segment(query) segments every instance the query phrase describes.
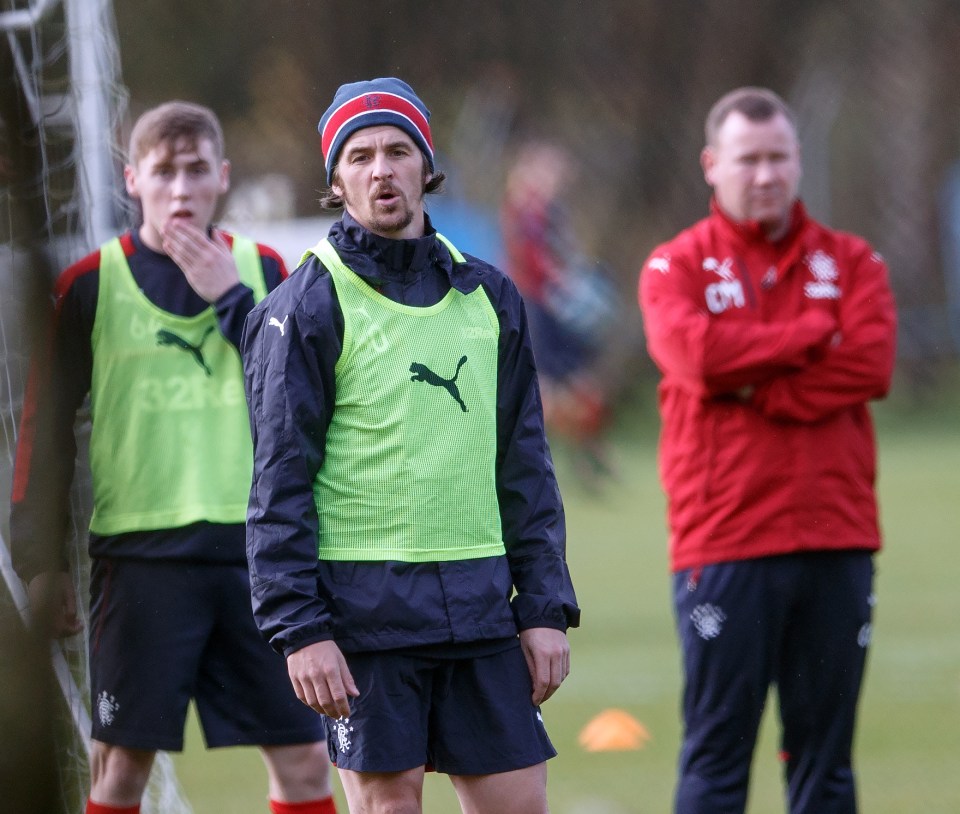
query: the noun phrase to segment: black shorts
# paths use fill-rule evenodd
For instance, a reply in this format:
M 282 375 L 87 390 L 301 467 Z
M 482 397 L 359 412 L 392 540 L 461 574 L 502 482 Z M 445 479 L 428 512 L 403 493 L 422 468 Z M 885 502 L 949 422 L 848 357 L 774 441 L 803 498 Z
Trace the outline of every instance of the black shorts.
M 252 745 L 286 745 L 323 740 L 322 718 L 296 699 L 283 658 L 271 649 L 257 629 L 252 616 L 248 570 L 242 565 L 160 561 L 93 559 L 91 575 L 91 617 L 89 635 L 93 739 L 134 749 L 181 751 L 188 704 L 193 697 L 207 746 Z
M 514 647 L 490 655 L 465 658 L 447 658 L 418 654 L 413 650 L 344 654 L 361 695 L 350 700 L 352 713 L 348 719 L 325 719 L 330 760 L 339 768 L 364 772 L 395 772 L 425 766 L 440 772 L 458 775 L 493 774 L 537 765 L 557 754 L 546 733 L 539 708 L 531 703 L 532 683 L 519 642 Z

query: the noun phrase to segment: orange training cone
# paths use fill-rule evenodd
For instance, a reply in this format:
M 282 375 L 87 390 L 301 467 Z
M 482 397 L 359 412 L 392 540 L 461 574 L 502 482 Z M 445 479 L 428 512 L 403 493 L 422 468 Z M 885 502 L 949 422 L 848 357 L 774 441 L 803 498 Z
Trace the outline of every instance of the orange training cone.
M 589 752 L 634 750 L 642 748 L 652 738 L 644 725 L 624 710 L 616 709 L 607 709 L 597 715 L 587 723 L 580 733 L 579 742 L 584 749 Z

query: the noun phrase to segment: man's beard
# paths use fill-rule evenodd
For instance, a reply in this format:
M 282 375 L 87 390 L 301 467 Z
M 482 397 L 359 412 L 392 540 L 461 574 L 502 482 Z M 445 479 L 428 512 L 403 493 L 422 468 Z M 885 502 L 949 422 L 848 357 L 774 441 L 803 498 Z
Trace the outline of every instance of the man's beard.
M 415 217 L 415 208 L 410 206 L 405 196 L 392 185 L 385 188 L 379 188 L 374 192 L 369 208 L 369 221 L 368 228 L 375 233 L 387 236 L 403 231 L 412 223 Z M 385 191 L 397 196 L 397 201 L 392 207 L 390 213 L 380 214 L 376 198 Z M 354 200 L 344 189 L 341 196 L 345 207 L 349 207 L 355 212 Z M 422 206 L 423 197 L 422 193 L 417 204 Z
M 375 192 L 368 208 L 369 223 L 365 225 L 372 232 L 386 236 L 403 231 L 414 221 L 414 211 L 408 204 L 404 196 L 400 195 L 394 188 L 389 188 L 398 199 L 389 213 L 379 214 L 379 208 L 377 204 L 377 198 L 381 190 Z M 357 209 L 354 205 L 354 199 L 344 190 L 341 196 L 345 205 L 356 213 Z
M 375 208 L 371 215 L 372 232 L 386 234 L 403 231 L 411 224 L 414 218 L 414 212 L 402 199 L 391 215 L 377 216 Z

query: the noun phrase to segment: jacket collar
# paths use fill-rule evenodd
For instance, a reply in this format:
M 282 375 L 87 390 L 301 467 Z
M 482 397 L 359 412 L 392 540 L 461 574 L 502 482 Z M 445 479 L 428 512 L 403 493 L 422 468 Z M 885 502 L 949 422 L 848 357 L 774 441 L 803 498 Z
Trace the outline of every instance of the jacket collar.
M 794 204 L 791 214 L 791 223 L 785 235 L 776 241 L 769 241 L 759 223 L 754 221 L 736 222 L 724 213 L 714 199 L 711 203 L 713 222 L 719 225 L 719 229 L 733 245 L 739 244 L 743 249 L 763 247 L 767 247 L 774 252 L 777 279 L 781 279 L 788 275 L 804 255 L 808 243 L 809 225 L 813 223 L 804 206 L 799 200 Z
M 395 240 L 376 235 L 365 228 L 344 210 L 340 220 L 331 227 L 329 238 L 352 270 L 372 286 L 379 288 L 387 281 L 412 283 L 416 277 L 426 272 L 443 273 L 451 285 L 466 294 L 472 291 L 478 283 L 475 272 L 471 274 L 454 262 L 448 250 L 436 236 L 436 229 L 425 212 L 425 235 L 419 238 Z
M 784 251 L 789 250 L 803 230 L 810 219 L 802 201 L 798 200 L 793 205 L 790 216 L 791 220 L 790 225 L 784 236 L 775 241 L 768 240 L 759 222 L 755 221 L 734 221 L 720 206 L 714 196 L 710 203 L 711 212 L 721 223 L 723 229 L 733 236 L 747 244 L 752 245 L 767 243 Z

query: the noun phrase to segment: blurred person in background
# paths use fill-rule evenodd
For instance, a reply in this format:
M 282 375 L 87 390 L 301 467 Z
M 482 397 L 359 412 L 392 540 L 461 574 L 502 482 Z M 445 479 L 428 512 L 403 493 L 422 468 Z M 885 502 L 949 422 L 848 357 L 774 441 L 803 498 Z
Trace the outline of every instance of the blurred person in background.
M 709 216 L 652 251 L 640 274 L 639 297 L 649 351 L 663 375 L 658 391 L 661 416 L 660 474 L 667 497 L 674 607 L 684 669 L 683 734 L 675 808 L 678 814 L 743 813 L 758 728 L 770 685 L 777 685 L 787 797 L 791 814 L 851 814 L 857 810 L 852 752 L 856 712 L 870 636 L 873 605 L 873 556 L 881 545 L 875 489 L 876 447 L 868 401 L 884 397 L 890 388 L 895 346 L 895 308 L 883 259 L 861 238 L 829 229 L 813 220 L 797 197 L 802 165 L 794 113 L 768 89 L 746 87 L 723 96 L 708 113 L 701 163 L 713 197 Z
M 94 499 L 89 541 L 91 564 L 89 647 L 92 703 L 91 785 L 86 814 L 137 813 L 157 750 L 181 751 L 189 701 L 195 701 L 207 746 L 260 745 L 268 769 L 270 810 L 276 814 L 332 814 L 329 769 L 320 719 L 300 704 L 287 681 L 284 662 L 265 644 L 253 621 L 245 556 L 245 517 L 253 455 L 238 348 L 244 319 L 254 304 L 287 277 L 283 262 L 273 250 L 211 226 L 218 203 L 230 184 L 220 123 L 209 108 L 173 101 L 144 113 L 133 126 L 125 175 L 127 193 L 141 205 L 142 223 L 68 268 L 56 281 L 54 329 L 47 353 L 34 360 L 15 463 L 11 527 L 13 561 L 28 590 L 35 616 L 51 636 L 78 634 L 81 617 L 63 546 L 69 521 L 69 493 L 77 450 L 73 422 L 88 394 L 92 424 L 89 453 Z
M 428 110 L 410 86 L 395 77 L 343 84 L 319 123 L 328 188 L 321 201 L 326 208 L 346 210 L 286 284 L 253 309 L 245 326 L 243 356 L 254 437 L 254 480 L 248 517 L 248 549 L 255 616 L 262 631 L 287 660 L 291 680 L 303 702 L 327 716 L 328 744 L 352 811 L 420 813 L 425 770 L 448 773 L 465 812 L 541 814 L 547 810 L 546 761 L 555 755 L 539 709 L 570 672 L 567 628 L 578 625 L 580 613 L 565 560 L 566 531 L 563 508 L 543 425 L 536 369 L 521 298 L 510 279 L 488 263 L 461 253 L 436 232 L 424 207 L 424 196 L 440 189 L 445 175 L 436 170 Z
M 607 394 L 593 368 L 613 320 L 613 296 L 607 281 L 579 249 L 573 221 L 564 199 L 576 178 L 576 163 L 567 150 L 543 140 L 524 143 L 508 171 L 500 218 L 506 256 L 506 269 L 524 298 L 541 385 L 547 427 L 572 445 L 579 474 L 589 483 L 598 475 L 609 474 L 610 466 L 604 438 L 610 415 Z

